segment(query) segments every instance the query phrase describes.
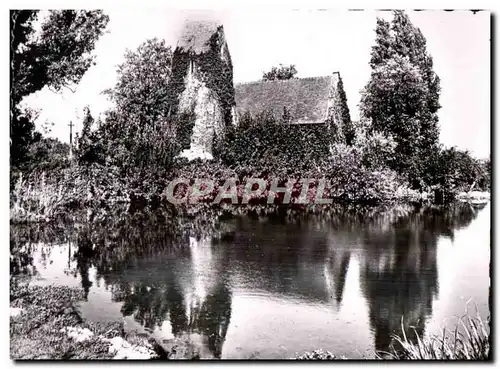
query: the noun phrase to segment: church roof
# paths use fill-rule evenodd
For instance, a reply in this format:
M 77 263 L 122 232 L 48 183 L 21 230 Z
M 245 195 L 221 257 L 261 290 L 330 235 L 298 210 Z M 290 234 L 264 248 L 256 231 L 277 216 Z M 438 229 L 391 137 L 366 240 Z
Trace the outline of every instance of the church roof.
M 259 113 L 265 111 L 272 111 L 277 119 L 281 118 L 285 106 L 291 117 L 291 123 L 297 123 L 301 124 L 310 123 L 322 123 L 326 121 L 328 114 L 328 104 L 330 88 L 334 81 L 334 75 L 330 76 L 303 78 L 296 78 L 287 80 L 265 81 L 235 84 L 235 97 L 237 114 L 241 115 L 248 111 L 254 116 Z
M 210 48 L 210 40 L 214 34 L 218 31 L 219 27 L 223 27 L 218 22 L 212 21 L 186 21 L 178 41 L 177 47 L 186 51 L 192 51 L 198 54 L 208 51 Z

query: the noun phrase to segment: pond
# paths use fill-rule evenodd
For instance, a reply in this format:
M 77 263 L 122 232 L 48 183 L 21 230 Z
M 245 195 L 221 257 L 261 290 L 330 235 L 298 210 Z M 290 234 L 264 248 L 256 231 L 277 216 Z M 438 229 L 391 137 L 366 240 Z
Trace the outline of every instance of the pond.
M 489 314 L 490 204 L 482 208 L 461 204 L 445 208 L 415 208 L 401 207 L 368 215 L 340 215 L 328 217 L 307 217 L 285 220 L 260 217 L 241 217 L 225 220 L 206 232 L 183 231 L 179 234 L 161 217 L 131 215 L 108 224 L 82 222 L 69 226 L 11 227 L 11 252 L 23 257 L 25 270 L 32 275 L 32 283 L 65 285 L 83 288 L 87 299 L 81 305 L 82 317 L 96 321 L 124 320 L 127 331 L 137 329 L 152 335 L 160 342 L 168 342 L 175 337 L 185 339 L 198 350 L 203 358 L 252 359 L 282 359 L 320 348 L 350 358 L 372 357 L 374 350 L 387 351 L 391 342 L 391 335 L 413 326 L 420 335 L 438 334 L 444 326 L 452 328 L 468 306 L 469 314 L 475 314 L 477 309 L 485 320 Z

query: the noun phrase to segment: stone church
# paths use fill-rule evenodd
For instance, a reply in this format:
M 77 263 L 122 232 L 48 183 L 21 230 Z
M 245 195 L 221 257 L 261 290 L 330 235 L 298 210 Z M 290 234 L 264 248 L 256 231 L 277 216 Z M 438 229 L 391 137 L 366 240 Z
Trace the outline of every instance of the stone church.
M 340 132 L 339 126 L 341 122 L 338 85 L 340 77 L 338 71 L 328 76 L 306 78 L 294 78 L 289 80 L 259 81 L 233 85 L 233 67 L 229 50 L 222 24 L 210 21 L 186 21 L 173 54 L 171 85 L 177 104 L 174 108 L 177 113 L 194 112 L 194 123 L 189 145 L 180 155 L 191 160 L 195 158 L 211 159 L 213 142 L 223 136 L 225 127 L 238 124 L 239 119 L 246 111 L 253 115 L 265 111 L 272 112 L 279 120 L 285 108 L 289 115 L 289 124 L 325 124 L 325 130 L 335 129 Z

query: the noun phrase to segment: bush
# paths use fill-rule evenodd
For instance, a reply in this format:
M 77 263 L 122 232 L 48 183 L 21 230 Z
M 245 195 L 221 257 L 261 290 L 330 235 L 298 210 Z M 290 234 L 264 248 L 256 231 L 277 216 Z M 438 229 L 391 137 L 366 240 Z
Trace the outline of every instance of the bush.
M 265 168 L 277 175 L 284 174 L 291 170 L 306 170 L 319 167 L 326 158 L 328 154 L 329 141 L 323 125 L 293 125 L 281 124 L 268 112 L 264 112 L 253 119 L 246 113 L 241 125 L 229 128 L 223 140 L 216 146 L 215 155 L 226 165 L 232 168 L 239 165 Z
M 79 185 L 77 178 L 77 174 L 75 170 L 68 169 L 62 171 L 52 171 L 48 176 L 46 171 L 38 172 L 33 172 L 29 175 L 25 176 L 21 173 L 18 178 L 14 189 L 11 193 L 11 208 L 10 215 L 11 221 L 21 222 L 28 221 L 49 221 L 59 216 L 63 216 L 65 212 L 65 208 L 76 195 L 76 189 Z
M 332 145 L 329 160 L 329 165 L 326 171 L 326 176 L 330 183 L 330 197 L 351 201 L 356 201 L 370 203 L 378 203 L 386 201 L 407 199 L 417 197 L 416 193 L 410 190 L 408 186 L 396 172 L 385 167 L 380 164 L 370 160 L 374 156 L 373 147 L 380 149 L 378 145 L 370 144 L 374 146 L 361 146 L 357 144 L 353 146 L 349 146 L 342 144 Z M 369 142 L 373 143 L 376 139 L 370 139 Z

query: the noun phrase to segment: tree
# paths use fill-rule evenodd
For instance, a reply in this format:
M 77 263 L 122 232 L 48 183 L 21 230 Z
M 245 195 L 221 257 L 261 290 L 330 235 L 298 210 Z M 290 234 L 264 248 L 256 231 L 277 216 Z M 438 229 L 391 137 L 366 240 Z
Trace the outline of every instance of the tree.
M 372 73 L 371 78 L 362 97 L 362 103 L 361 108 L 362 114 L 372 120 L 371 131 L 384 133 L 393 136 L 397 143 L 394 160 L 390 164 L 395 169 L 401 172 L 416 176 L 418 171 L 419 157 L 418 141 L 420 140 L 420 127 L 422 118 L 419 113 L 425 103 L 426 89 L 422 82 L 422 78 L 418 68 L 412 65 L 406 57 L 397 56 L 375 69 Z
M 389 23 L 381 19 L 377 19 L 376 42 L 372 49 L 372 57 L 370 63 L 372 70 L 371 77 L 362 94 L 361 111 L 364 116 L 372 120 L 372 129 L 392 136 L 396 142 L 395 159 L 391 164 L 392 168 L 406 175 L 415 188 L 422 186 L 421 179 L 427 168 L 427 161 L 438 149 L 439 132 L 437 112 L 439 108 L 439 79 L 433 70 L 432 58 L 426 50 L 426 41 L 421 31 L 413 25 L 404 11 L 395 11 L 390 30 Z
M 250 126 L 254 124 L 252 115 L 251 114 L 248 110 L 244 112 L 239 119 L 238 126 L 239 127 L 244 130 L 245 129 L 249 128 Z
M 59 170 L 68 166 L 69 145 L 54 138 L 42 138 L 29 146 L 27 165 L 26 165 L 25 170 L 26 172 L 39 171 L 44 171 Z
M 79 164 L 87 164 L 97 163 L 104 164 L 105 158 L 103 144 L 102 140 L 99 139 L 98 131 L 92 129 L 95 121 L 88 106 L 84 107 L 84 114 L 80 136 L 77 140 L 77 148 L 76 152 Z
M 282 80 L 286 80 L 294 78 L 297 73 L 297 71 L 295 67 L 295 65 L 285 66 L 281 64 L 280 63 L 279 68 L 275 67 L 272 67 L 271 71 L 267 72 L 268 73 L 264 72 L 263 75 L 262 79 L 265 81 Z
M 370 63 L 371 68 L 374 69 L 390 58 L 394 54 L 393 47 L 394 39 L 390 32 L 390 23 L 381 18 L 377 18 L 376 35 L 375 44 L 372 48 L 371 58 Z
M 285 105 L 283 108 L 283 113 L 281 118 L 281 122 L 285 124 L 289 124 L 291 121 L 291 115 L 289 111 Z
M 338 99 L 340 111 L 340 116 L 342 121 L 341 124 L 341 128 L 347 145 L 352 145 L 355 137 L 355 133 L 354 126 L 351 120 L 349 106 L 348 108 L 347 99 L 343 85 L 342 79 L 339 75 L 339 79 L 337 87 Z
M 118 68 L 118 80 L 114 88 L 104 91 L 115 105 L 115 110 L 128 119 L 137 120 L 143 125 L 149 125 L 153 124 L 168 111 L 168 87 L 171 75 L 172 55 L 171 47 L 166 45 L 165 41 L 154 38 L 145 41 L 134 51 L 128 50 L 125 54 L 125 60 Z
M 130 169 L 147 168 L 152 166 L 167 167 L 173 158 L 173 141 L 177 127 L 168 116 L 170 105 L 168 90 L 171 75 L 172 55 L 171 47 L 166 45 L 165 41 L 154 38 L 143 42 L 135 51 L 127 50 L 124 61 L 118 68 L 118 79 L 116 85 L 111 89 L 104 91 L 115 105 L 113 109 L 107 113 L 101 129 L 103 131 L 101 135 L 109 147 L 108 153 L 114 157 L 116 163 L 126 166 Z
M 18 105 L 23 98 L 46 87 L 59 91 L 64 87 L 70 88 L 79 82 L 84 74 L 94 62 L 94 58 L 91 53 L 97 41 L 104 31 L 110 18 L 101 11 L 73 10 L 52 10 L 43 21 L 39 35 L 35 31 L 34 24 L 38 16 L 38 10 L 11 10 L 10 15 L 10 92 L 11 102 L 10 106 L 11 122 L 10 130 L 11 136 L 11 165 L 17 165 L 26 159 L 29 144 L 39 139 L 41 135 L 36 135 L 33 121 L 29 115 L 24 114 Z

